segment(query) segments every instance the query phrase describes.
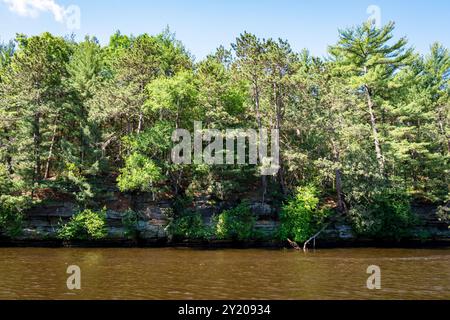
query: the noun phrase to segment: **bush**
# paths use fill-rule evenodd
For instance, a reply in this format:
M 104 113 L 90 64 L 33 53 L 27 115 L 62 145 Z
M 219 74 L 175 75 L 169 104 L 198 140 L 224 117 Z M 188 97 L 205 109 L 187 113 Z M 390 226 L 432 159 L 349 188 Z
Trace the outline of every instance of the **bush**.
M 329 211 L 319 207 L 319 199 L 317 189 L 311 185 L 306 187 L 301 187 L 296 190 L 296 194 L 283 205 L 280 215 L 280 227 L 279 234 L 281 240 L 291 239 L 298 242 L 304 242 L 320 230 L 324 221 L 329 214 Z
M 32 202 L 30 197 L 14 195 L 19 188 L 16 183 L 12 180 L 5 166 L 0 163 L 0 231 L 8 236 L 13 237 L 20 234 L 23 221 L 23 212 L 30 207 Z
M 442 206 L 438 207 L 437 213 L 439 221 L 445 222 L 445 223 L 449 224 L 449 230 L 450 228 L 450 208 L 447 204 L 447 206 Z
M 154 161 L 138 153 L 134 153 L 126 159 L 125 167 L 120 170 L 120 174 L 117 180 L 119 189 L 123 192 L 126 191 L 141 191 L 146 192 L 155 191 L 155 184 L 159 182 L 162 178 L 161 170 L 154 162 Z
M 439 206 L 437 210 L 437 214 L 439 221 L 443 222 L 448 224 L 448 228 L 450 229 L 450 194 L 448 194 L 446 198 L 447 202 L 445 205 Z
M 135 239 L 139 238 L 140 233 L 138 224 L 139 222 L 139 215 L 138 213 L 134 211 L 129 209 L 124 214 L 122 218 L 122 222 L 125 228 L 125 235 L 128 237 Z
M 243 241 L 251 239 L 254 235 L 254 228 L 256 220 L 248 203 L 245 202 L 230 210 L 225 210 L 219 215 L 215 217 L 215 231 L 216 235 L 219 239 L 223 239 Z
M 168 229 L 169 233 L 176 239 L 202 240 L 207 239 L 211 236 L 211 232 L 209 227 L 204 224 L 201 214 L 194 212 L 185 212 L 184 214 L 175 218 L 169 226 Z
M 0 195 L 5 194 L 9 194 L 14 188 L 14 184 L 6 168 L 3 164 L 0 164 Z
M 353 223 L 353 228 L 358 234 L 374 238 L 381 238 L 400 239 L 409 235 L 411 228 L 417 221 L 415 215 L 411 212 L 410 199 L 406 191 L 386 187 L 376 192 L 363 202 L 353 205 L 349 212 L 349 215 Z
M 0 231 L 3 231 L 7 235 L 13 237 L 18 235 L 21 233 L 23 220 L 23 212 L 31 206 L 31 202 L 30 198 L 25 196 L 0 195 Z
M 83 174 L 81 168 L 74 163 L 66 163 L 66 169 L 62 178 L 62 182 L 57 184 L 57 190 L 62 191 L 68 191 L 72 193 L 76 200 L 80 205 L 88 205 L 92 200 L 95 196 L 91 185 Z
M 193 196 L 189 195 L 183 195 L 181 196 L 176 196 L 172 204 L 172 209 L 175 216 L 181 216 L 185 214 L 189 209 L 192 205 L 194 200 L 193 201 Z
M 87 209 L 76 214 L 71 218 L 69 222 L 61 227 L 58 231 L 58 238 L 65 240 L 96 240 L 104 238 L 107 234 L 106 225 L 106 208 L 99 212 L 95 212 L 91 210 Z

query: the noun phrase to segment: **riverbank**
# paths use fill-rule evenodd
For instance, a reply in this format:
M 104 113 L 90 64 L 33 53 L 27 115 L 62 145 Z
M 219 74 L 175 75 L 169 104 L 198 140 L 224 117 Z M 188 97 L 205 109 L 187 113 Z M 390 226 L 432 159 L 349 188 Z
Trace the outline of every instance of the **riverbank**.
M 78 210 L 77 204 L 70 199 L 45 201 L 25 212 L 22 229 L 15 237 L 0 236 L 0 247 L 152 247 L 156 248 L 167 247 L 186 247 L 206 249 L 235 248 L 291 248 L 287 242 L 278 240 L 279 218 L 279 208 L 269 202 L 262 205 L 257 196 L 246 195 L 252 214 L 255 218 L 254 229 L 257 238 L 244 241 L 231 241 L 212 238 L 197 240 L 182 240 L 173 237 L 168 227 L 173 218 L 173 203 L 168 199 L 153 201 L 149 194 L 127 195 L 112 189 L 108 197 L 98 201 L 98 206 L 105 209 L 105 222 L 106 232 L 103 239 L 78 241 L 79 240 L 63 241 L 58 236 L 58 230 L 71 219 Z M 372 239 L 359 236 L 353 229 L 350 219 L 344 215 L 332 220 L 315 241 L 316 248 L 346 248 L 369 247 L 394 248 L 413 248 L 450 246 L 450 232 L 449 225 L 439 219 L 436 206 L 422 204 L 411 207 L 417 219 L 417 223 L 410 231 L 411 235 L 398 241 L 389 239 Z M 236 199 L 226 202 L 215 201 L 210 197 L 206 196 L 193 199 L 192 205 L 199 214 L 204 225 L 214 224 L 214 217 L 228 208 L 235 206 Z M 130 235 L 129 224 L 125 218 L 131 207 L 136 216 L 133 222 L 134 233 Z M 311 242 L 308 247 L 313 247 L 315 243 Z

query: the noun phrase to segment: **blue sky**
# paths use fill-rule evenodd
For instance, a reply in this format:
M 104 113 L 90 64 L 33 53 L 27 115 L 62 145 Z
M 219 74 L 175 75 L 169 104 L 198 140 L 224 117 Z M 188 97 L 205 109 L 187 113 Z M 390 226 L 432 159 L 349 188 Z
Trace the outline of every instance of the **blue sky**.
M 242 31 L 248 31 L 265 38 L 271 37 L 288 39 L 294 49 L 308 48 L 314 55 L 325 55 L 327 46 L 336 42 L 338 33 L 337 29 L 358 24 L 368 18 L 367 8 L 371 5 L 376 5 L 380 8 L 382 24 L 392 20 L 397 22 L 396 37 L 407 36 L 410 42 L 419 52 L 426 53 L 431 43 L 437 40 L 450 48 L 450 1 L 445 0 L 279 0 L 109 0 L 0 0 L 0 42 L 13 38 L 16 32 L 32 35 L 47 31 L 60 35 L 66 35 L 71 33 L 60 13 L 71 5 L 79 6 L 81 12 L 80 29 L 74 31 L 80 40 L 87 34 L 97 36 L 102 43 L 107 43 L 110 35 L 118 29 L 125 34 L 158 33 L 167 25 L 199 60 L 212 52 L 221 44 L 228 46 Z

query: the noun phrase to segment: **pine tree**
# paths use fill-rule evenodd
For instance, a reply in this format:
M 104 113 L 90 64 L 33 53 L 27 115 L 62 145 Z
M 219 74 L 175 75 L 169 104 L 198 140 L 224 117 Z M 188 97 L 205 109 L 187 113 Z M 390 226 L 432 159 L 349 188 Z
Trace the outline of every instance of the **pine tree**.
M 385 157 L 383 153 L 382 143 L 380 133 L 379 124 L 382 120 L 382 106 L 384 95 L 389 93 L 388 89 L 396 72 L 402 67 L 410 63 L 412 56 L 412 49 L 406 49 L 407 40 L 402 38 L 391 45 L 389 42 L 393 37 L 393 32 L 396 25 L 392 22 L 379 29 L 374 24 L 367 22 L 360 26 L 340 31 L 340 39 L 335 46 L 330 47 L 330 53 L 333 59 L 340 67 L 342 73 L 346 75 L 349 83 L 365 100 L 372 130 L 372 135 L 375 151 L 380 173 L 385 174 Z
M 389 151 L 395 162 L 395 173 L 403 181 L 404 185 L 412 189 L 417 196 L 434 201 L 444 198 L 448 192 L 448 132 L 445 131 L 448 123 L 448 102 L 447 98 L 448 82 L 448 72 L 450 68 L 450 59 L 448 55 L 448 51 L 436 43 L 431 49 L 431 53 L 424 58 L 419 56 L 410 67 L 403 70 L 397 76 L 398 89 L 392 100 L 393 107 L 388 116 L 390 136 L 389 142 L 390 146 Z
M 15 47 L 14 43 L 11 41 L 7 44 L 0 43 L 0 162 L 5 161 L 9 173 L 13 174 L 12 155 L 13 152 L 12 147 L 12 133 L 14 130 L 13 123 L 14 125 L 14 114 L 7 102 L 4 98 L 7 94 L 7 92 L 2 92 L 2 75 L 7 72 L 14 54 Z
M 70 76 L 69 83 L 72 89 L 76 93 L 73 99 L 75 115 L 75 122 L 78 127 L 78 135 L 77 140 L 78 150 L 77 161 L 82 167 L 92 165 L 99 160 L 97 145 L 101 139 L 99 131 L 96 126 L 96 122 L 89 118 L 89 103 L 93 98 L 100 86 L 107 76 L 107 68 L 105 60 L 105 55 L 100 46 L 97 39 L 86 37 L 84 42 L 79 43 L 76 47 L 67 68 Z M 48 169 L 45 174 L 48 175 Z
M 15 111 L 18 121 L 17 126 L 19 130 L 15 136 L 17 152 L 16 166 L 24 171 L 28 171 L 27 161 L 32 161 L 32 182 L 39 182 L 43 177 L 42 162 L 45 149 L 49 149 L 49 123 L 55 122 L 65 106 L 66 93 L 65 80 L 67 76 L 66 66 L 70 56 L 70 48 L 64 39 L 55 37 L 48 33 L 28 38 L 20 35 L 16 38 L 19 48 L 11 62 L 11 68 L 4 74 L 2 87 L 7 93 L 5 97 L 7 104 Z

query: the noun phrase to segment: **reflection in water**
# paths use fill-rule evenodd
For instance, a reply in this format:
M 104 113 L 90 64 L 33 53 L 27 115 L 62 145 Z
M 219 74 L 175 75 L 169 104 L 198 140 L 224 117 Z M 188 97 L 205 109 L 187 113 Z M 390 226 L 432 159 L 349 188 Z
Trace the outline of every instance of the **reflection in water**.
M 220 250 L 159 249 L 0 249 L 0 299 L 450 299 L 450 249 L 423 250 L 395 249 L 343 249 L 321 250 L 304 254 L 290 250 Z M 66 288 L 66 270 L 69 265 L 78 265 L 81 269 L 81 291 L 71 291 Z M 368 265 L 379 265 L 382 273 L 381 290 L 368 290 L 365 285 L 368 276 L 366 272 Z

